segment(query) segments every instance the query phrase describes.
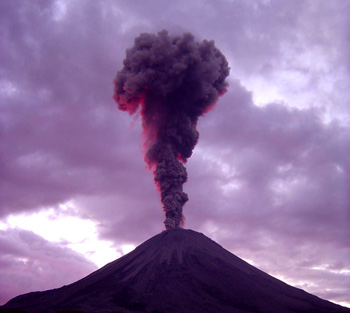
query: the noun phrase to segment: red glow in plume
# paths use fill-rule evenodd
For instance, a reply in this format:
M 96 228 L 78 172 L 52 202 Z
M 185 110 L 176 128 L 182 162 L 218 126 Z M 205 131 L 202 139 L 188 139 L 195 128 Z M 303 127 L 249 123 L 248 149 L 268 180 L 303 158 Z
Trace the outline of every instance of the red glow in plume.
M 134 114 L 141 105 L 142 126 L 144 131 L 146 152 L 145 159 L 150 169 L 154 170 L 154 180 L 160 192 L 166 219 L 164 223 L 167 229 L 176 228 L 182 226 L 184 218 L 182 212 L 183 205 L 188 201 L 188 196 L 183 191 L 182 186 L 187 180 L 187 173 L 184 164 L 191 155 L 200 135 L 196 129 L 198 117 L 213 108 L 219 96 L 225 93 L 227 85 L 226 78 L 230 72 L 227 61 L 223 55 L 215 46 L 213 41 L 196 42 L 192 34 L 187 33 L 180 36 L 169 36 L 166 31 L 161 31 L 157 35 L 144 33 L 135 39 L 134 46 L 127 50 L 122 69 L 118 72 L 115 81 L 114 98 L 118 104 L 118 109 Z

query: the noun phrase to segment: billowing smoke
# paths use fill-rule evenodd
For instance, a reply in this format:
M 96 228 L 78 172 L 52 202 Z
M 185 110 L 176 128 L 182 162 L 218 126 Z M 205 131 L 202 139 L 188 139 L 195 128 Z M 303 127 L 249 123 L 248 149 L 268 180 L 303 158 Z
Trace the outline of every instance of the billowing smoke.
M 134 46 L 127 50 L 122 69 L 117 74 L 115 81 L 114 98 L 118 104 L 119 109 L 134 114 L 141 106 L 142 123 L 145 135 L 146 154 L 145 159 L 149 166 L 154 172 L 154 180 L 160 192 L 166 219 L 164 223 L 167 229 L 180 227 L 183 223 L 182 207 L 189 199 L 182 187 L 187 180 L 187 173 L 184 164 L 191 155 L 200 135 L 196 129 L 198 117 L 202 115 L 209 110 L 226 90 L 227 84 L 225 80 L 229 73 L 229 69 L 227 61 L 223 54 L 216 48 L 213 41 L 196 42 L 192 34 L 186 33 L 181 36 L 169 36 L 168 32 L 164 30 L 156 34 L 143 33 L 135 39 Z

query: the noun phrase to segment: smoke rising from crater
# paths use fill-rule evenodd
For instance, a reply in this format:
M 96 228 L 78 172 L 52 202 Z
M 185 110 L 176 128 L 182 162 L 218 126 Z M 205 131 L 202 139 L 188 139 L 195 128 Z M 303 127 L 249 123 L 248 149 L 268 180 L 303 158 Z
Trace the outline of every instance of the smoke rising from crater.
M 229 69 L 227 61 L 223 54 L 216 48 L 213 41 L 196 42 L 192 34 L 186 33 L 181 36 L 171 36 L 164 30 L 156 34 L 144 33 L 137 37 L 132 48 L 127 50 L 122 69 L 118 72 L 114 82 L 114 98 L 118 104 L 119 109 L 134 114 L 141 106 L 142 124 L 144 130 L 146 151 L 145 160 L 154 173 L 154 180 L 160 192 L 166 219 L 164 223 L 167 229 L 180 227 L 183 223 L 183 205 L 189 200 L 182 187 L 187 180 L 187 173 L 184 164 L 191 155 L 199 137 L 196 127 L 198 118 L 210 109 L 216 102 L 219 96 L 226 91 L 227 84 L 225 80 L 229 73 Z

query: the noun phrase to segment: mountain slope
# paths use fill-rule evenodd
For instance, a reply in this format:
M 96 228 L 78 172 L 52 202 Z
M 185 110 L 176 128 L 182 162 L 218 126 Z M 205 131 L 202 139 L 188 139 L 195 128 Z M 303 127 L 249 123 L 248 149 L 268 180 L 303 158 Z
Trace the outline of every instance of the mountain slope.
M 191 230 L 175 229 L 160 233 L 143 243 L 130 253 L 94 272 L 88 276 L 70 285 L 57 289 L 41 292 L 30 293 L 16 297 L 8 302 L 3 308 L 20 308 L 30 312 L 57 312 L 69 309 L 76 309 L 86 312 L 114 312 L 193 313 L 200 312 L 245 313 L 262 312 L 271 313 L 275 312 L 282 313 L 296 312 L 305 313 L 321 313 L 350 312 L 350 309 L 344 308 L 288 285 L 259 270 L 240 259 L 204 235 Z

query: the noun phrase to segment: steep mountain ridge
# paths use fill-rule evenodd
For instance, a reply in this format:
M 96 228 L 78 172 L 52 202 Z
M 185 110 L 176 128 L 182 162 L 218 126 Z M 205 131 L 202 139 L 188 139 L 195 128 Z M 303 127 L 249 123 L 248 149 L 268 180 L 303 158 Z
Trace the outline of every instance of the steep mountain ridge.
M 111 312 L 188 313 L 220 313 L 247 313 L 260 312 L 271 313 L 275 312 L 282 313 L 298 312 L 305 313 L 323 313 L 350 312 L 350 310 L 307 293 L 303 290 L 292 287 L 248 264 L 202 234 L 191 230 L 173 229 L 161 233 L 151 238 L 126 255 L 112 262 L 73 284 L 49 291 L 31 293 L 15 297 L 6 304 L 3 308 L 19 308 L 31 312 L 58 312 L 73 308 L 84 312 Z

